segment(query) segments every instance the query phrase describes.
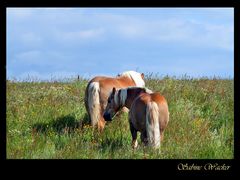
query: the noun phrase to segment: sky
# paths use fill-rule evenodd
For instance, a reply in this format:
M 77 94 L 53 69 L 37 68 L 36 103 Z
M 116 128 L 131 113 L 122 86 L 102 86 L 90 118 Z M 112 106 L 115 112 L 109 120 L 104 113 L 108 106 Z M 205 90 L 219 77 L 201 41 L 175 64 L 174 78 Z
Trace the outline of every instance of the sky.
M 23 80 L 29 77 L 33 77 L 42 80 L 49 80 L 53 78 L 62 78 L 75 77 L 79 75 L 84 78 L 90 78 L 99 75 L 114 76 L 124 71 L 133 70 L 147 74 L 153 74 L 161 76 L 175 76 L 179 77 L 185 75 L 197 78 L 200 77 L 211 77 L 215 76 L 223 78 L 233 78 L 234 74 L 234 22 L 234 13 L 233 8 L 7 8 L 7 78 Z

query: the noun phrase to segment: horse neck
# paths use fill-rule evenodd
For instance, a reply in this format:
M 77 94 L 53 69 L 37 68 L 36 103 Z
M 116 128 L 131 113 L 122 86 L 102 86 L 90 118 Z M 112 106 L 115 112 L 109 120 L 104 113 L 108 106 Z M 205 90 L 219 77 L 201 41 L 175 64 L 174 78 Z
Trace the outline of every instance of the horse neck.
M 125 105 L 124 106 L 128 108 L 129 110 L 134 100 L 142 94 L 142 92 L 139 93 L 137 93 L 133 95 L 127 95 L 127 97 L 125 101 Z
M 131 98 L 128 97 L 128 94 L 127 97 L 125 101 L 124 106 L 128 108 L 129 110 L 131 106 L 133 101 L 132 102 Z

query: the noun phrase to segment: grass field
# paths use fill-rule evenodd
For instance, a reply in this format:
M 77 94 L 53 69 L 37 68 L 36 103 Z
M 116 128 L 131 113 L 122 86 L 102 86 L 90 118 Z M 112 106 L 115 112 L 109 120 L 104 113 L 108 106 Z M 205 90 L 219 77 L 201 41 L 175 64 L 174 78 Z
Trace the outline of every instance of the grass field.
M 60 159 L 71 159 L 75 158 L 94 159 L 150 159 L 154 158 L 163 159 L 233 159 L 233 154 L 234 134 L 233 130 L 234 124 L 234 95 L 233 88 L 234 84 L 232 79 L 208 79 L 206 78 L 194 79 L 184 76 L 179 79 L 167 76 L 159 79 L 151 75 L 146 78 L 146 86 L 150 89 L 161 92 L 166 98 L 169 104 L 170 120 L 165 132 L 164 140 L 161 145 L 161 152 L 150 149 L 140 145 L 137 150 L 133 151 L 131 147 L 131 135 L 127 117 L 127 113 L 120 113 L 112 122 L 108 122 L 103 133 L 99 134 L 88 125 L 88 120 L 84 104 L 84 94 L 87 83 L 87 80 L 73 80 L 45 82 L 25 82 L 7 81 L 7 117 L 6 121 L 7 129 L 7 158 L 12 159 L 43 159 L 47 158 Z

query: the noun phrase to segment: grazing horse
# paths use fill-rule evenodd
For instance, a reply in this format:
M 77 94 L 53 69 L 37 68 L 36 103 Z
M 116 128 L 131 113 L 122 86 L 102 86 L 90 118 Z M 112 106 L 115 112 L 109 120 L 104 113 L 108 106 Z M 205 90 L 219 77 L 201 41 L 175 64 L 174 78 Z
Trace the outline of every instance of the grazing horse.
M 104 117 L 106 121 L 111 121 L 120 108 L 124 106 L 130 109 L 129 114 L 129 119 L 130 129 L 132 136 L 132 144 L 133 148 L 137 148 L 137 131 L 141 131 L 141 141 L 146 145 L 152 146 L 156 148 L 160 147 L 160 143 L 163 139 L 163 133 L 167 125 L 169 120 L 169 116 L 168 105 L 166 100 L 163 96 L 156 92 L 154 93 L 150 90 L 145 88 L 135 87 L 130 87 L 123 89 L 118 89 L 118 90 L 114 87 L 111 94 L 108 99 L 108 103 L 106 108 L 104 112 Z
M 112 77 L 98 76 L 90 80 L 87 86 L 85 93 L 85 99 L 84 99 L 87 112 L 92 126 L 96 126 L 97 125 L 99 130 L 102 131 L 106 123 L 103 117 L 103 112 L 107 104 L 107 100 L 109 95 L 110 95 L 113 88 L 114 87 L 119 88 L 123 88 L 131 86 L 145 87 L 144 76 L 144 74 L 133 71 L 127 71 L 120 74 L 116 77 Z

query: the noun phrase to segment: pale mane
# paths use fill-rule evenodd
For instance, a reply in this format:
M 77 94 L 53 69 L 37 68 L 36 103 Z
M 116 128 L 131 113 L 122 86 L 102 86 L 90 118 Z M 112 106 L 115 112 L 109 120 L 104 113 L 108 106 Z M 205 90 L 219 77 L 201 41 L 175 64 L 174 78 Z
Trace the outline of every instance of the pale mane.
M 140 73 L 133 71 L 128 71 L 121 73 L 120 76 L 126 76 L 130 78 L 131 80 L 132 78 L 135 83 L 137 87 L 145 87 L 145 83 L 141 76 L 141 73 Z

